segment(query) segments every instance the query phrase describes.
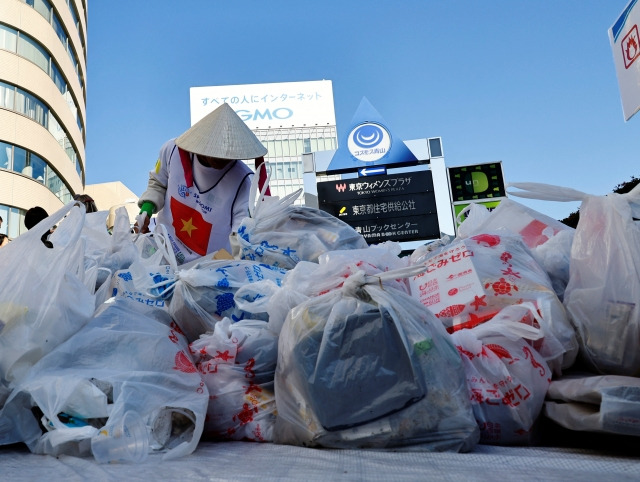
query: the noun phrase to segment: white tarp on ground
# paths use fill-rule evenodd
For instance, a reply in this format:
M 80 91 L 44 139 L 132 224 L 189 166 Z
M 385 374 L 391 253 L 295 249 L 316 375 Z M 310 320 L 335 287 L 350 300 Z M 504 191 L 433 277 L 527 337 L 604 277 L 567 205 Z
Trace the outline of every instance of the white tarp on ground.
M 101 481 L 108 480 L 147 481 L 154 480 L 182 480 L 195 481 L 246 480 L 277 481 L 286 480 L 309 481 L 344 480 L 379 481 L 404 480 L 449 480 L 456 481 L 479 480 L 579 480 L 583 482 L 609 480 L 640 480 L 640 451 L 635 456 L 613 455 L 609 452 L 580 449 L 536 447 L 505 447 L 478 445 L 472 453 L 433 453 L 406 451 L 348 450 L 315 449 L 267 443 L 233 442 L 210 443 L 202 442 L 193 454 L 179 459 L 163 462 L 160 456 L 153 455 L 139 465 L 123 464 L 99 465 L 91 458 L 41 456 L 32 454 L 21 444 L 0 448 L 0 479 L 15 481 L 64 480 L 68 482 L 83 480 Z

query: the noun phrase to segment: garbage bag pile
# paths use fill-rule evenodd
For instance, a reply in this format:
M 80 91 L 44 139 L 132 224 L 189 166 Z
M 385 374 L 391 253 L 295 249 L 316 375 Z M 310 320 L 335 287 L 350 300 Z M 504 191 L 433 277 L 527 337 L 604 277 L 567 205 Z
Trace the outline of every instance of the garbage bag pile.
M 520 182 L 510 194 L 554 201 L 581 200 L 581 219 L 575 230 L 508 198 L 493 211 L 471 204 L 456 236 L 442 236 L 404 256 L 398 242 L 368 245 L 360 234 L 340 220 L 314 208 L 293 206 L 294 195 L 280 199 L 258 198 L 236 234 L 231 235 L 232 254 L 221 251 L 178 266 L 162 226 L 145 235 L 131 233 L 126 209 L 119 208 L 111 235 L 105 230 L 106 212 L 86 213 L 80 203 L 68 204 L 0 250 L 0 420 L 0 445 L 23 443 L 34 453 L 94 457 L 97 462 L 137 462 L 152 454 L 166 460 L 191 454 L 203 440 L 237 440 L 331 448 L 403 448 L 407 450 L 470 452 L 479 444 L 536 445 L 540 418 L 544 416 L 569 429 L 640 435 L 640 263 L 640 187 L 625 195 L 594 196 L 555 186 Z

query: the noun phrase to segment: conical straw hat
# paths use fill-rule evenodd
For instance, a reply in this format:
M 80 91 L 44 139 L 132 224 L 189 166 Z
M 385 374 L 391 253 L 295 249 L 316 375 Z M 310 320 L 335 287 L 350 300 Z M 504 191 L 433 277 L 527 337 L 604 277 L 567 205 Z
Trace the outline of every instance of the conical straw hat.
M 255 135 L 229 105 L 225 103 L 200 120 L 175 140 L 177 146 L 189 152 L 205 156 L 225 159 L 240 160 L 257 158 L 265 155 L 268 151 Z

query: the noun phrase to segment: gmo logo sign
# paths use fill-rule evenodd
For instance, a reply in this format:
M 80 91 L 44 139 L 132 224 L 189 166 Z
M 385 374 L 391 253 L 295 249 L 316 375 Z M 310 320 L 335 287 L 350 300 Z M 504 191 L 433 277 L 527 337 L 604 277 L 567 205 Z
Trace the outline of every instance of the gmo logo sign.
M 352 156 L 361 161 L 366 162 L 373 162 L 381 159 L 389 152 L 391 145 L 391 137 L 389 131 L 383 126 L 376 123 L 369 122 L 358 125 L 354 128 L 349 135 L 347 144 L 348 149 Z
M 272 110 L 267 108 L 263 110 L 258 109 L 252 110 L 241 109 L 236 111 L 239 117 L 245 122 L 249 122 L 253 121 L 255 122 L 263 120 L 283 120 L 291 118 L 294 115 L 293 110 L 285 107 L 281 107 Z

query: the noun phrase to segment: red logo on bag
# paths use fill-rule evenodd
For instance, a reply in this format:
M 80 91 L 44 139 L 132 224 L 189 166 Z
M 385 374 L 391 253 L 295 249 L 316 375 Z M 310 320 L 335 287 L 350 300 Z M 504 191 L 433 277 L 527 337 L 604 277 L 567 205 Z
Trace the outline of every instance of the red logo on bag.
M 216 359 L 220 359 L 226 362 L 227 361 L 234 359 L 234 356 L 229 353 L 229 350 L 226 350 L 223 352 L 216 350 L 217 355 L 212 358 Z
M 195 366 L 191 360 L 188 356 L 184 351 L 180 351 L 176 353 L 175 360 L 175 365 L 172 369 L 187 373 L 194 373 L 197 371 Z
M 239 421 L 240 425 L 244 425 L 248 423 L 253 421 L 253 414 L 258 412 L 258 407 L 250 407 L 248 403 L 244 403 L 241 412 L 233 416 L 233 421 L 236 421 L 236 418 Z
M 505 295 L 512 296 L 511 292 L 512 290 L 519 291 L 516 285 L 508 282 L 503 278 L 501 278 L 497 281 L 492 283 L 486 283 L 484 288 L 486 289 L 491 288 L 494 292 L 495 296 L 501 295 Z
M 511 360 L 513 359 L 511 355 L 508 350 L 501 346 L 496 344 L 486 344 L 488 345 L 484 345 L 501 359 L 507 359 Z
M 256 424 L 256 429 L 252 432 L 254 436 L 257 441 L 264 441 L 264 439 L 260 426 L 260 424 Z
M 458 305 L 452 305 L 444 309 L 434 316 L 438 317 L 436 318 L 447 317 L 452 317 L 459 314 L 463 311 L 464 311 L 465 305 L 461 304 L 456 304 Z
M 456 347 L 458 351 L 461 355 L 465 355 L 469 360 L 473 360 L 473 359 L 475 356 L 472 352 L 465 349 L 461 346 L 460 345 L 456 345 Z
M 477 244 L 482 245 L 489 247 L 493 247 L 500 244 L 500 237 L 495 235 L 483 234 L 471 237 Z
M 543 365 L 536 361 L 531 350 L 527 347 L 524 347 L 523 350 L 526 359 L 531 359 L 531 363 L 534 368 L 538 368 L 539 370 L 540 376 L 544 376 L 546 372 L 546 371 Z

